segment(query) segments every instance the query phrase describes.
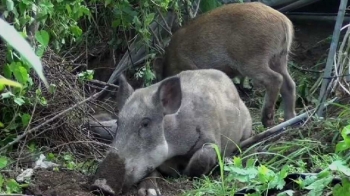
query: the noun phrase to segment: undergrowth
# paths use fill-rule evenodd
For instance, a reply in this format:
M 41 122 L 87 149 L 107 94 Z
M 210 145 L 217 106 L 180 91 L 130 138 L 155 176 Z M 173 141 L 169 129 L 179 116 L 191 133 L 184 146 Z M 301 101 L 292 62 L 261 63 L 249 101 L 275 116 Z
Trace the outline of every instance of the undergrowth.
M 302 128 L 286 130 L 286 135 L 276 141 L 260 142 L 246 149 L 241 154 L 234 156 L 230 161 L 225 161 L 221 156 L 217 146 L 214 146 L 218 155 L 220 171 L 220 176 L 210 175 L 203 178 L 199 178 L 194 181 L 194 190 L 185 193 L 186 196 L 193 195 L 199 196 L 204 195 L 211 195 L 226 196 L 233 195 L 240 191 L 255 190 L 246 195 L 256 196 L 265 195 L 274 193 L 280 196 L 301 195 L 318 196 L 331 194 L 337 196 L 347 195 L 350 188 L 350 182 L 348 178 L 350 177 L 349 157 L 350 141 L 350 119 L 345 117 L 349 117 L 350 113 L 350 106 L 335 104 L 343 109 L 336 118 L 321 121 L 315 118 L 310 120 L 308 124 Z M 289 175 L 302 174 L 313 173 L 313 175 L 308 175 L 304 178 L 300 177 L 291 180 L 285 177 Z M 338 177 L 342 183 L 331 186 L 331 181 Z M 290 186 L 291 181 L 295 184 Z M 342 119 L 347 119 L 345 123 Z

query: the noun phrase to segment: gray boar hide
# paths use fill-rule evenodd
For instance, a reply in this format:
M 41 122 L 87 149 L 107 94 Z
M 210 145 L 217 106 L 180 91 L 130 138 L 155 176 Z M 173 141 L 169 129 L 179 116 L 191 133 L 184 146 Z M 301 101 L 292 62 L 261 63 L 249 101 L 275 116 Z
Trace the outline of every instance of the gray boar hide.
M 94 186 L 113 194 L 126 191 L 133 185 L 139 182 L 138 195 L 142 196 L 161 195 L 154 180 L 143 178 L 158 176 L 158 172 L 171 176 L 182 174 L 192 177 L 200 176 L 209 172 L 217 164 L 217 156 L 211 144 L 216 144 L 223 156 L 231 153 L 242 140 L 249 138 L 252 133 L 252 120 L 248 109 L 239 96 L 235 87 L 229 77 L 219 70 L 209 69 L 184 71 L 150 86 L 133 91 L 127 90 L 118 92 L 126 101 L 119 114 L 116 135 L 111 148 L 99 167 L 92 182 Z M 122 160 L 125 167 L 116 168 L 117 160 Z M 121 176 L 124 175 L 124 182 L 120 181 Z

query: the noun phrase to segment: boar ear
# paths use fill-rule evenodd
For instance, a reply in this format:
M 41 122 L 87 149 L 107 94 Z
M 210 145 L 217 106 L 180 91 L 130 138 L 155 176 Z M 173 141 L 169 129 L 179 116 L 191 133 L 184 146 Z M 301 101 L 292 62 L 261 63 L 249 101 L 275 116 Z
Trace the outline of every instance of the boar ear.
M 161 82 L 161 83 L 156 94 L 157 98 L 158 102 L 159 101 L 163 108 L 164 114 L 171 114 L 176 112 L 180 108 L 182 97 L 181 85 L 180 78 L 176 76 L 168 78 Z
M 129 97 L 134 91 L 134 90 L 130 84 L 127 81 L 126 76 L 125 78 L 124 74 L 121 74 L 118 80 L 119 84 L 119 88 L 117 98 L 117 109 L 120 111 L 123 106 L 124 105 L 126 101 Z
M 158 81 L 162 80 L 163 70 L 163 65 L 164 59 L 161 57 L 156 57 L 153 61 L 153 68 L 156 74 L 156 78 Z

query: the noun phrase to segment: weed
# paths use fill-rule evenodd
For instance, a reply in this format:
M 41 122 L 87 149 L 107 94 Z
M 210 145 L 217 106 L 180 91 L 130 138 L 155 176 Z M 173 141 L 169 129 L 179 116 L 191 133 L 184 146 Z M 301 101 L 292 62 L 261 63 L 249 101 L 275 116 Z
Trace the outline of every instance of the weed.
M 220 175 L 218 178 L 210 175 L 194 181 L 195 190 L 189 192 L 184 195 L 213 195 L 226 196 L 231 195 L 240 190 L 253 190 L 256 192 L 248 195 L 259 195 L 266 194 L 270 191 L 278 191 L 280 195 L 293 195 L 301 191 L 303 195 L 314 196 L 319 196 L 330 193 L 334 195 L 343 195 L 350 189 L 350 185 L 347 178 L 350 176 L 350 167 L 348 166 L 350 143 L 348 134 L 350 129 L 350 125 L 341 128 L 341 124 L 335 120 L 325 121 L 320 125 L 318 122 L 308 128 L 311 129 L 322 125 L 324 129 L 317 134 L 320 140 L 315 140 L 302 135 L 308 132 L 305 127 L 303 131 L 294 132 L 294 135 L 299 135 L 302 139 L 293 138 L 294 136 L 290 135 L 292 138 L 264 144 L 264 148 L 259 151 L 267 151 L 250 154 L 251 150 L 260 146 L 260 144 L 256 144 L 243 152 L 238 156 L 233 157 L 232 161 L 224 163 L 220 154 L 219 148 L 214 146 L 218 156 L 220 171 Z M 298 185 L 297 190 L 286 187 L 286 177 L 291 174 L 299 173 L 308 173 L 313 172 L 318 174 L 292 180 Z M 324 141 L 323 135 L 328 135 L 328 140 L 333 140 L 329 136 L 331 131 L 336 134 L 340 128 L 342 140 L 335 145 L 329 146 Z M 330 183 L 338 176 L 343 183 L 330 188 Z M 341 114 L 343 116 L 349 113 L 343 111 Z M 316 133 L 309 132 L 308 134 L 316 134 Z

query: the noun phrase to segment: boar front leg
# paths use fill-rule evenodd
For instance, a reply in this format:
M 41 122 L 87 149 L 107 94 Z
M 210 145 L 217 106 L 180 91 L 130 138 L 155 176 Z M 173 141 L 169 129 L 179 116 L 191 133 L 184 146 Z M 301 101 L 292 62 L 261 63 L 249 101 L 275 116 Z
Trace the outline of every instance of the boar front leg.
M 184 174 L 190 177 L 199 177 L 206 174 L 210 172 L 210 170 L 214 167 L 217 162 L 217 155 L 215 151 L 211 146 L 212 145 L 205 145 L 194 153 L 184 171 Z
M 161 196 L 161 194 L 156 181 L 156 178 L 160 177 L 160 176 L 159 172 L 155 170 L 147 177 L 140 182 L 138 188 L 138 196 Z

